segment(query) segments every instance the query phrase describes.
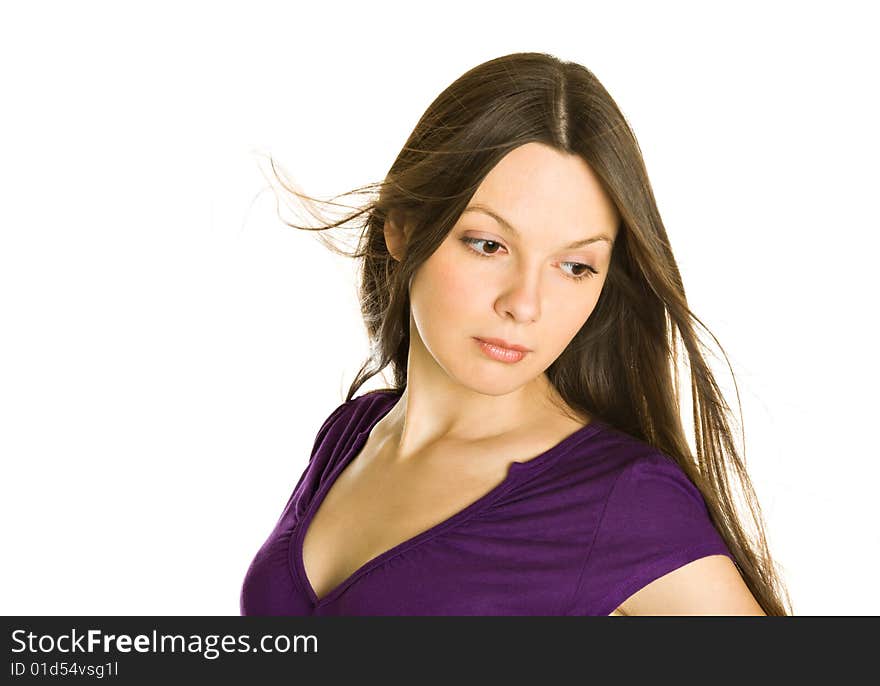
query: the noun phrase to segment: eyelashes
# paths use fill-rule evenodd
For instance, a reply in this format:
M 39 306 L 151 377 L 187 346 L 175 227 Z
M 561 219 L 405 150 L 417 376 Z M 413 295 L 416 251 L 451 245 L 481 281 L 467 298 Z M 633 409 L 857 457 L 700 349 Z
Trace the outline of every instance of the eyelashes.
M 577 274 L 566 273 L 566 277 L 574 281 L 580 281 L 591 278 L 599 273 L 591 266 L 586 264 L 575 262 L 563 262 L 560 264 L 584 268 L 584 272 Z M 480 243 L 497 245 L 503 247 L 501 243 L 487 239 L 464 237 L 460 239 L 468 248 L 471 252 L 480 257 L 488 258 L 496 253 L 485 253 L 472 247 Z

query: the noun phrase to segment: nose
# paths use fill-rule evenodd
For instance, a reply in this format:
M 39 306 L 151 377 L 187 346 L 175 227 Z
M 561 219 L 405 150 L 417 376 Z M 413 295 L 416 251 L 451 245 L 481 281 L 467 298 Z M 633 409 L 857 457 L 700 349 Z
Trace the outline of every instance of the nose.
M 505 284 L 501 293 L 496 300 L 495 309 L 502 316 L 511 316 L 514 320 L 525 323 L 535 321 L 540 317 L 540 274 L 538 268 L 520 268 L 513 271 L 509 279 Z

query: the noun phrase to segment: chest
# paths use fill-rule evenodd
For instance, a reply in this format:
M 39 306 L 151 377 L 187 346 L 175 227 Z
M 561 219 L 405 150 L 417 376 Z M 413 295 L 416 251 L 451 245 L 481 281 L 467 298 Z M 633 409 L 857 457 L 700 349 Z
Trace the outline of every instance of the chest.
M 322 599 L 369 562 L 447 521 L 500 486 L 507 475 L 509 461 L 480 459 L 476 456 L 432 454 L 430 459 L 412 458 L 402 465 L 381 460 L 377 449 L 367 444 L 357 458 L 348 463 L 323 496 L 317 494 L 302 542 L 301 557 L 307 579 L 318 600 Z

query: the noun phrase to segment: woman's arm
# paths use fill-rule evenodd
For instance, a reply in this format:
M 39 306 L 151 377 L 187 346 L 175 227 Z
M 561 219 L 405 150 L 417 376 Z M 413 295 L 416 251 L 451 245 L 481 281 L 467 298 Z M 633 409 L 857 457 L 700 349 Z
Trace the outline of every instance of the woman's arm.
M 668 573 L 645 586 L 628 598 L 618 608 L 626 615 L 766 615 L 749 590 L 731 559 L 724 555 L 711 555 L 696 560 Z

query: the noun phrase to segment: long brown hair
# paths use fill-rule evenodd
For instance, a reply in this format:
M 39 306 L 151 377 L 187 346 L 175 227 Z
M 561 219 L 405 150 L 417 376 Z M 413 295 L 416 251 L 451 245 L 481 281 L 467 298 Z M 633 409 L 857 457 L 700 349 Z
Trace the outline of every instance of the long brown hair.
M 322 222 L 317 228 L 284 222 L 291 227 L 314 231 L 353 226 L 359 230 L 358 247 L 350 252 L 317 235 L 333 251 L 359 260 L 360 304 L 372 350 L 351 384 L 345 400 L 351 400 L 361 385 L 390 365 L 394 390 L 402 392 L 406 384 L 409 341 L 409 280 L 450 232 L 485 175 L 511 150 L 529 142 L 539 142 L 566 153 L 577 154 L 592 168 L 622 217 L 606 281 L 593 313 L 545 374 L 567 404 L 658 448 L 678 463 L 704 496 L 712 521 L 733 554 L 742 578 L 767 615 L 791 615 L 790 599 L 768 549 L 760 507 L 728 422 L 730 411 L 706 361 L 696 325 L 709 331 L 689 309 L 682 279 L 653 195 L 638 142 L 620 109 L 593 73 L 583 66 L 542 53 L 526 52 L 498 57 L 469 70 L 440 93 L 423 114 L 382 182 L 355 188 L 345 195 L 366 194 L 367 201 L 356 205 L 327 204 L 354 209 L 338 221 L 328 221 L 307 204 L 316 201 L 279 177 L 277 164 L 270 158 L 273 176 Z M 691 378 L 695 455 L 683 430 L 679 382 L 679 346 L 683 346 Z M 408 241 L 400 262 L 389 255 L 384 233 L 386 218 L 407 229 Z M 737 496 L 748 508 L 737 508 Z

